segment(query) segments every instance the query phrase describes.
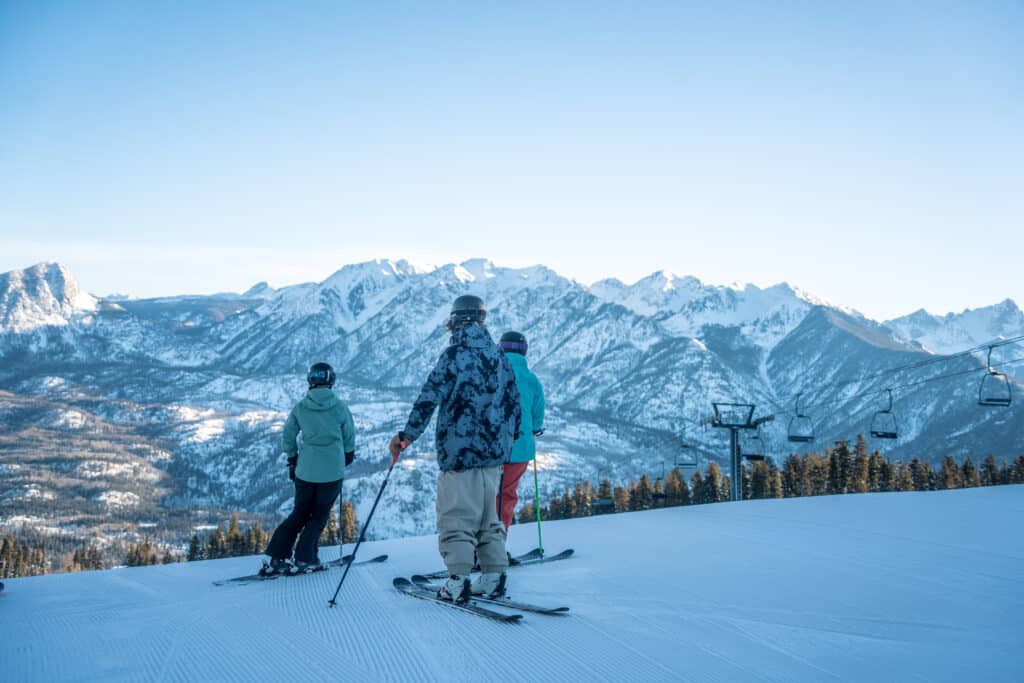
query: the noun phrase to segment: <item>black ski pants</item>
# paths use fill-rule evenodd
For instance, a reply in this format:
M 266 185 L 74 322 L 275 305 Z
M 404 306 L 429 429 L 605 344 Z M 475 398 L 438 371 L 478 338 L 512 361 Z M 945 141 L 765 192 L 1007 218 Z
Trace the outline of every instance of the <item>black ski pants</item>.
M 293 544 L 295 546 L 294 558 L 296 562 L 313 563 L 317 561 L 318 541 L 323 530 L 327 524 L 330 512 L 341 490 L 343 480 L 323 483 L 315 483 L 296 478 L 294 482 L 295 486 L 295 500 L 292 512 L 276 529 L 264 553 L 275 559 L 286 559 L 291 557 Z M 298 536 L 298 545 L 294 544 Z

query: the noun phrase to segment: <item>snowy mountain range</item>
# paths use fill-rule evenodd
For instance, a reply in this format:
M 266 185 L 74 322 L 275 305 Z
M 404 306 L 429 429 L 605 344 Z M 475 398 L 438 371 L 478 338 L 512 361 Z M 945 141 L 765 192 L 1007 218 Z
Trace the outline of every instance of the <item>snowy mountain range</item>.
M 547 433 L 540 443 L 541 495 L 551 494 L 582 478 L 653 476 L 687 458 L 726 460 L 728 434 L 699 426 L 717 400 L 757 403 L 756 415 L 777 414 L 762 432 L 757 449 L 780 460 L 789 452 L 821 448 L 869 430 L 873 415 L 888 404 L 884 389 L 892 386 L 900 439 L 872 444 L 893 458 L 1012 457 L 1024 451 L 1019 400 L 1007 409 L 980 408 L 975 401 L 985 362 L 982 353 L 891 373 L 883 371 L 996 340 L 1024 335 L 1024 313 L 1011 301 L 942 318 L 921 311 L 892 321 L 877 322 L 785 284 L 764 288 L 715 286 L 660 271 L 631 285 L 612 279 L 585 286 L 542 266 L 510 270 L 481 259 L 429 268 L 387 260 L 345 266 L 324 281 L 274 289 L 262 282 L 241 295 L 186 296 L 139 300 L 85 295 L 68 270 L 55 262 L 0 275 L 0 466 L 9 476 L 0 489 L 0 515 L 31 496 L 64 496 L 68 480 L 90 506 L 114 490 L 137 496 L 105 497 L 121 507 L 150 500 L 124 475 L 123 460 L 155 469 L 169 491 L 158 504 L 182 509 L 200 505 L 273 513 L 290 499 L 278 434 L 287 412 L 304 391 L 304 370 L 312 361 L 327 360 L 339 371 L 338 393 L 350 404 L 357 422 L 359 458 L 344 493 L 366 507 L 380 483 L 388 437 L 403 425 L 412 400 L 447 340 L 443 325 L 453 298 L 468 291 L 485 298 L 492 334 L 516 328 L 530 339 L 529 361 L 546 387 L 549 406 Z M 377 536 L 432 531 L 433 437 L 427 433 L 395 476 L 398 492 L 378 514 Z M 787 428 L 797 394 L 815 425 L 815 443 L 787 443 Z M 29 468 L 20 456 L 71 441 L 79 445 Z M 85 477 L 84 463 L 97 460 L 96 442 L 109 444 L 102 471 L 122 473 Z M 997 348 L 993 365 L 1024 355 L 1020 344 Z

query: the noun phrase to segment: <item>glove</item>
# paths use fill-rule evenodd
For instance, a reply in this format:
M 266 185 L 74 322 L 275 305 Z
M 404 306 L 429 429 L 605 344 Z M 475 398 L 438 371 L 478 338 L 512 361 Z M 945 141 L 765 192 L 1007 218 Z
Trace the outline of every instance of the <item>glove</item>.
M 400 432 L 394 436 L 393 436 L 389 444 L 389 451 L 393 459 L 392 464 L 396 463 L 400 455 L 408 445 L 409 443 L 403 432 Z
M 345 452 L 345 465 L 350 466 L 356 458 L 356 455 L 354 451 L 350 452 Z
M 533 435 L 536 436 L 540 436 L 544 434 L 545 430 L 542 426 L 541 428 L 533 431 Z
M 298 457 L 298 454 L 287 457 L 289 480 L 294 481 L 296 476 L 295 475 Z

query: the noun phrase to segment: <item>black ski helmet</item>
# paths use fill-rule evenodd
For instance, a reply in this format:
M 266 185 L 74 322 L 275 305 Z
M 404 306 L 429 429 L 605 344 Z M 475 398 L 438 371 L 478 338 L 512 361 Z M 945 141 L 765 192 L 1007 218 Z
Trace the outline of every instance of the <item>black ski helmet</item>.
M 528 349 L 527 339 L 522 333 L 514 331 L 509 331 L 502 334 L 498 346 L 504 351 L 518 353 L 525 356 Z
M 323 386 L 324 387 L 333 388 L 336 380 L 336 375 L 334 370 L 329 364 L 322 362 L 317 362 L 310 367 L 307 375 L 307 379 L 310 389 Z
M 447 329 L 453 332 L 469 322 L 484 322 L 486 315 L 486 308 L 483 300 L 479 297 L 472 295 L 461 295 L 453 303 L 450 315 L 446 325 Z

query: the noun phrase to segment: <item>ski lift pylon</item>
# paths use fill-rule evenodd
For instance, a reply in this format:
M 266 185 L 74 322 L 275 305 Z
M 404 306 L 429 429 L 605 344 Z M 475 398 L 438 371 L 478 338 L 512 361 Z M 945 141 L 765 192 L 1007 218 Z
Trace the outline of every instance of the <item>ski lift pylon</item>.
M 787 437 L 789 442 L 798 443 L 809 443 L 814 441 L 814 428 L 810 417 L 801 413 L 799 405 L 800 398 L 803 394 L 797 394 L 795 401 L 794 415 L 789 422 L 787 432 Z
M 985 406 L 1007 407 L 1011 405 L 1012 397 L 1009 379 L 1006 375 L 993 369 L 991 364 L 992 346 L 988 348 L 987 367 L 987 372 L 979 384 L 978 405 Z
M 888 395 L 888 405 L 886 409 L 876 412 L 872 419 L 870 433 L 873 438 L 886 439 L 898 439 L 898 428 L 895 416 L 892 411 L 892 392 L 889 388 L 885 389 Z

